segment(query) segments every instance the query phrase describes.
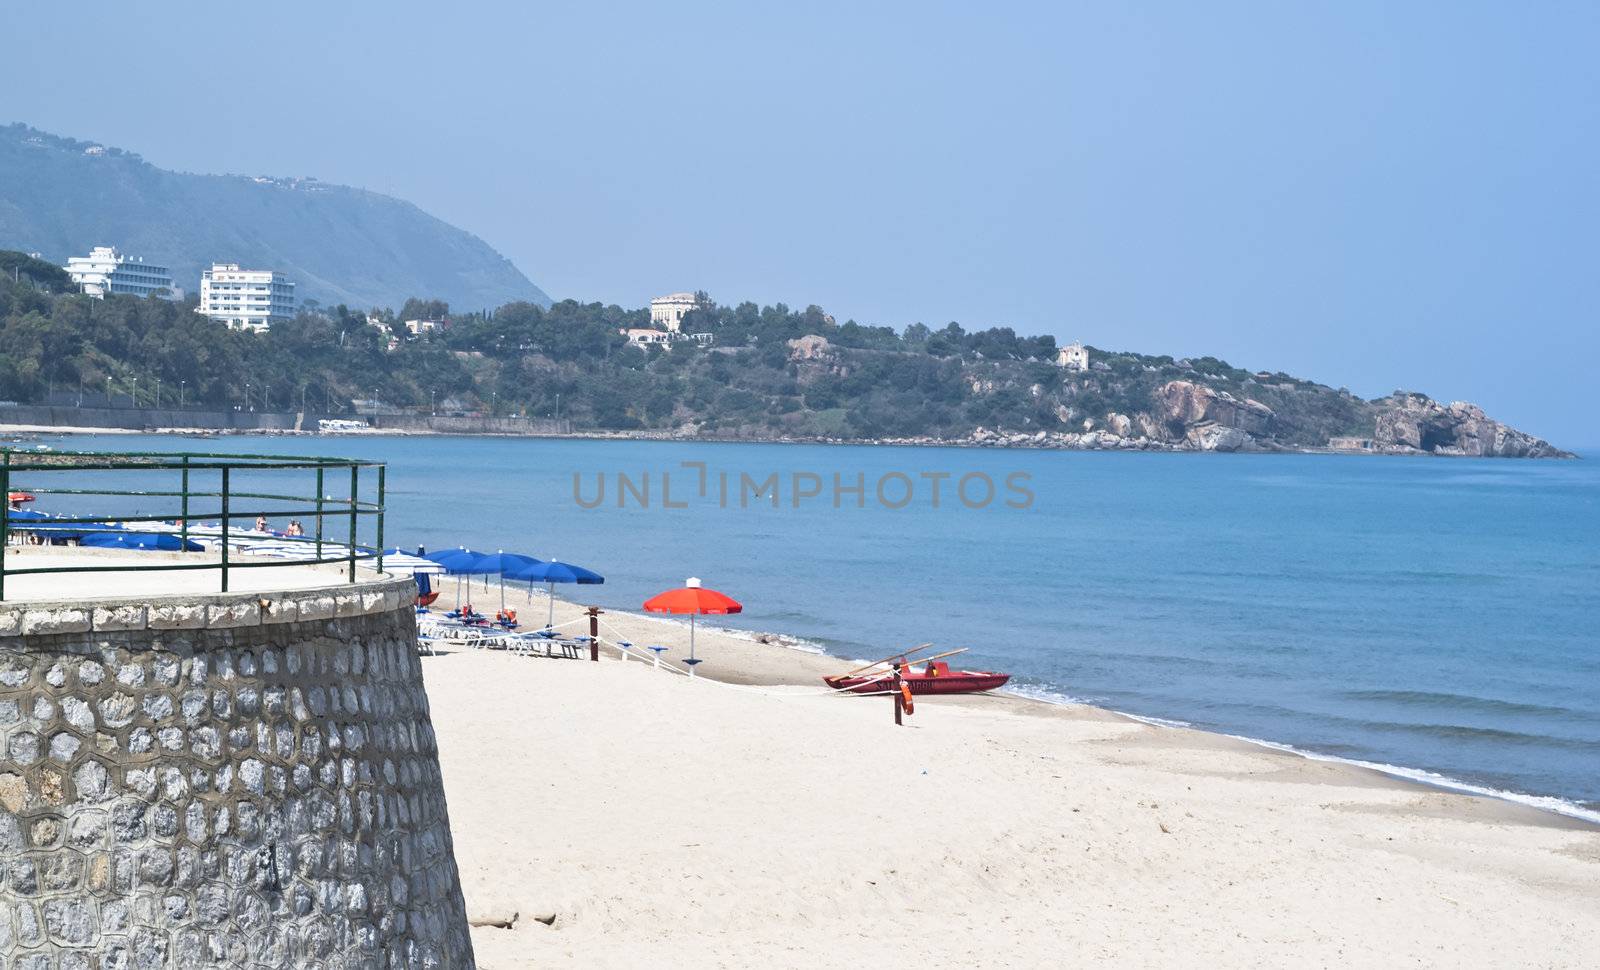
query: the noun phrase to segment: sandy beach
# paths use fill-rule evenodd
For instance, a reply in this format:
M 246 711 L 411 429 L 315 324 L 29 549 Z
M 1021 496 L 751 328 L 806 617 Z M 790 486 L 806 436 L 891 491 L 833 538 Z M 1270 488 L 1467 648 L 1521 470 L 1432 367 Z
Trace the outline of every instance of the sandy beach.
M 640 662 L 551 660 L 458 649 L 423 659 L 469 915 L 482 924 L 472 931 L 481 967 L 1032 967 L 1114 962 L 1126 966 L 1581 966 L 1600 949 L 1600 829 L 1505 801 L 1442 792 L 1345 764 L 1316 761 L 1195 730 L 1151 726 L 1091 707 L 1052 705 L 998 696 L 920 700 L 906 727 L 895 728 L 888 699 L 825 695 L 814 677 L 839 662 L 700 628 L 701 670 L 743 682 L 690 681 Z M 606 615 L 601 635 L 686 650 L 685 626 L 619 613 Z M 577 608 L 558 602 L 557 623 L 575 620 Z M 544 613 L 538 597 L 523 615 Z

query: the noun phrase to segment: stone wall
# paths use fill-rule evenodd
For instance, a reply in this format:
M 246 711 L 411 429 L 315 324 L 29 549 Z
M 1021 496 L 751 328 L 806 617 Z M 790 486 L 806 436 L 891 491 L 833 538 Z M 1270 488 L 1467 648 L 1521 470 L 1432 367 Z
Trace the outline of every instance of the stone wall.
M 138 601 L 0 604 L 0 970 L 246 966 L 253 968 L 472 967 L 473 957 L 455 863 L 429 710 L 416 654 L 411 579 L 287 593 L 160 598 Z
M 306 415 L 303 425 L 297 423 L 300 416 L 293 412 L 277 412 L 117 407 L 109 408 L 36 405 L 13 405 L 0 408 L 0 423 L 60 427 L 83 427 L 143 430 L 158 428 L 200 428 L 222 430 L 291 430 L 302 426 L 314 430 L 317 426 L 318 415 Z
M 533 418 L 520 416 L 394 414 L 363 415 L 358 416 L 376 429 L 449 434 L 555 435 L 571 433 L 572 423 L 566 419 Z

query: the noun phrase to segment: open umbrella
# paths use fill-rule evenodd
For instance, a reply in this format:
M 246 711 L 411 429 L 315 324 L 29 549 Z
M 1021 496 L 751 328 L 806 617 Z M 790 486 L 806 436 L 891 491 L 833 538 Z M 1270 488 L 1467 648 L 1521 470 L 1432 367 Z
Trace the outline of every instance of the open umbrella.
M 468 576 L 480 572 L 479 564 L 485 555 L 461 547 L 426 554 L 422 557 L 442 566 L 447 574 L 459 576 Z M 458 602 L 461 598 L 461 585 L 458 579 Z
M 86 547 L 170 551 L 200 551 L 204 548 L 196 542 L 183 540 L 180 536 L 172 533 L 145 533 L 121 531 L 87 532 L 79 538 L 79 544 Z
M 583 567 L 553 560 L 546 562 L 538 562 L 532 565 L 507 574 L 507 578 L 515 580 L 528 580 L 531 584 L 536 581 L 543 581 L 547 583 L 549 596 L 549 615 L 546 628 L 553 627 L 553 587 L 555 583 L 596 584 L 604 584 L 604 577 Z
M 742 605 L 721 592 L 703 587 L 699 578 L 691 577 L 686 580 L 685 587 L 663 592 L 645 601 L 643 607 L 647 612 L 689 615 L 691 626 L 691 645 L 690 658 L 686 661 L 690 666 L 692 675 L 694 667 L 699 661 L 694 657 L 695 641 L 695 615 L 724 615 L 741 613 Z
M 444 567 L 447 573 L 455 575 L 473 574 L 477 572 L 477 565 L 484 555 L 462 547 L 424 554 L 423 558 L 427 559 Z
M 55 539 L 80 539 L 84 534 L 122 531 L 122 527 L 106 522 L 60 522 L 58 517 L 37 510 L 23 509 L 8 509 L 6 515 L 10 528 L 48 534 Z
M 485 574 L 487 586 L 487 575 L 496 574 L 501 575 L 500 588 L 500 608 L 503 613 L 505 605 L 504 598 L 505 580 L 509 574 L 540 564 L 542 561 L 534 557 L 519 554 L 497 551 L 496 553 L 483 555 L 478 562 L 479 571 Z

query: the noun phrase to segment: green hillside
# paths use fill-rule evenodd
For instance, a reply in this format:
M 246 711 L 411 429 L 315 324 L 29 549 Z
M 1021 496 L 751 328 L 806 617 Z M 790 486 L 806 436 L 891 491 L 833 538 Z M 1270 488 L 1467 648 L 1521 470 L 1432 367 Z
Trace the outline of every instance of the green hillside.
M 162 170 L 114 147 L 90 154 L 96 144 L 61 138 L 18 124 L 0 127 L 0 248 L 37 252 L 57 263 L 102 244 L 171 268 L 176 287 L 196 292 L 202 269 L 217 260 L 282 271 L 297 283 L 297 296 L 329 305 L 398 307 L 409 295 L 422 294 L 465 307 L 493 307 L 517 300 L 549 305 L 548 297 L 504 257 L 476 237 L 431 216 L 407 202 L 368 191 L 309 180 L 185 174 Z
M 646 326 L 650 311 L 566 300 L 547 308 L 524 302 L 457 316 L 437 301 L 415 302 L 377 316 L 381 329 L 342 305 L 275 325 L 264 335 L 230 330 L 194 312 L 192 303 L 118 295 L 101 301 L 69 292 L 59 268 L 0 250 L 0 399 L 30 403 L 103 391 L 151 405 L 158 384 L 184 387 L 190 403 L 216 408 L 305 406 L 323 413 L 357 415 L 360 400 L 376 398 L 389 408 L 564 417 L 580 430 L 750 440 L 906 440 L 1064 448 L 1230 451 L 1340 446 L 1391 453 L 1547 457 L 1567 454 L 1549 443 L 1500 424 L 1469 403 L 1442 404 L 1403 391 L 1376 401 L 1281 373 L 1247 372 L 1214 358 L 1179 359 L 1089 348 L 1089 368 L 1073 372 L 1057 365 L 1054 338 L 1021 336 L 1004 327 L 970 332 L 954 323 L 935 331 L 916 323 L 903 331 L 836 321 L 818 307 L 718 305 L 707 296 L 684 319 L 685 331 L 712 335 L 711 347 L 684 340 L 669 350 L 629 346 L 619 329 Z M 399 323 L 410 316 L 447 320 L 444 329 L 413 337 Z

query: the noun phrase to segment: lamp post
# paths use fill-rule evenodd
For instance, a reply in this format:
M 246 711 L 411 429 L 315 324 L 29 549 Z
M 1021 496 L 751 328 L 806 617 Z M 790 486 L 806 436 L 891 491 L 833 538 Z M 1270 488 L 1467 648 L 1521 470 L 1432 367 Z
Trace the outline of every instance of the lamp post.
M 436 390 L 430 390 L 430 413 L 435 416 L 437 415 L 436 404 Z
M 112 378 L 108 376 L 106 380 L 106 407 L 112 407 Z
M 186 380 L 180 380 L 180 390 L 179 409 L 182 410 L 184 406 L 184 392 L 186 385 Z
M 246 382 L 245 387 L 246 392 L 245 397 L 245 410 L 250 412 L 250 391 L 252 386 L 250 382 Z
M 270 411 L 270 385 L 265 385 L 264 388 L 262 408 L 263 411 Z
M 160 408 L 160 394 L 161 380 L 158 376 L 156 380 L 155 391 L 155 407 L 158 411 Z
M 137 399 L 137 387 L 138 377 L 131 378 L 130 406 L 134 408 L 138 408 Z

